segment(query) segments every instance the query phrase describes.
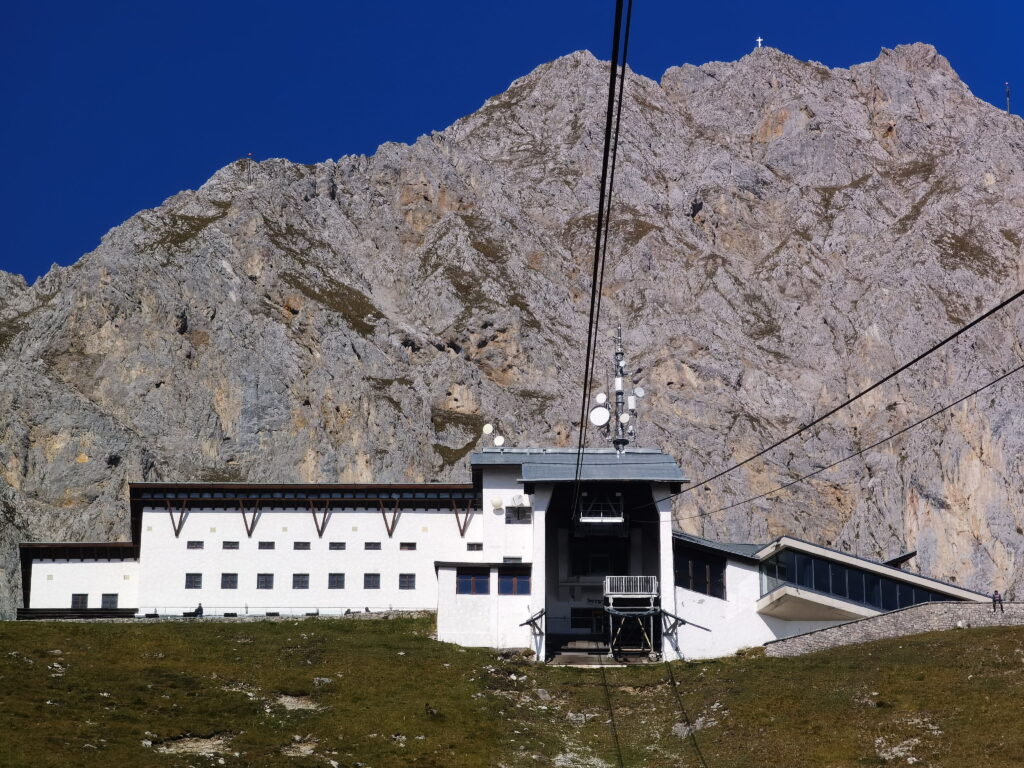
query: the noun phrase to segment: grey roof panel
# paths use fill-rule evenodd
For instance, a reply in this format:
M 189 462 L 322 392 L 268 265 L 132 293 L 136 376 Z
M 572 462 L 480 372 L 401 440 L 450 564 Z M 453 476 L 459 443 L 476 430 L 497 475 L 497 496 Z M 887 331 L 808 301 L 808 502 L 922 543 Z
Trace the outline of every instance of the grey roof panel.
M 764 546 L 759 544 L 743 543 L 721 542 L 673 530 L 673 537 L 678 540 L 686 542 L 702 548 L 718 551 L 745 559 L 757 561 L 756 553 Z
M 588 450 L 584 453 L 581 471 L 582 480 L 590 481 L 635 481 L 681 483 L 688 482 L 675 461 L 670 455 L 652 449 L 632 449 L 620 454 L 613 450 Z M 521 482 L 570 482 L 575 480 L 576 475 L 577 453 L 576 449 L 509 449 L 501 450 L 489 449 L 472 455 L 471 462 L 475 467 L 501 465 L 521 467 Z

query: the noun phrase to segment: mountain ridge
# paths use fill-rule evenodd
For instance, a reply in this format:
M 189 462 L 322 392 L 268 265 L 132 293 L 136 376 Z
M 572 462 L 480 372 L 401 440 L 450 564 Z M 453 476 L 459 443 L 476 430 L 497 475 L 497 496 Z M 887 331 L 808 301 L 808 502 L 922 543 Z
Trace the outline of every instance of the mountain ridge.
M 17 602 L 17 540 L 124 538 L 128 480 L 417 481 L 458 477 L 485 421 L 496 421 L 511 442 L 571 444 L 580 382 L 576 358 L 584 332 L 608 64 L 578 51 L 542 65 L 442 131 L 318 164 L 240 160 L 108 231 L 96 250 L 32 283 L 0 271 L 0 412 L 0 507 L 12 522 L 0 536 L 7 612 Z M 640 444 L 669 450 L 693 477 L 703 477 L 747 455 L 889 371 L 1007 295 L 1024 274 L 1024 125 L 974 97 L 933 47 L 917 44 L 883 51 L 876 61 L 834 70 L 763 47 L 734 62 L 668 68 L 659 82 L 631 73 L 627 83 L 602 327 L 621 322 L 650 395 Z M 922 571 L 981 588 L 1019 585 L 1021 420 L 1001 388 L 984 408 L 971 404 L 774 501 L 683 524 L 706 534 L 757 540 L 789 531 L 864 555 L 891 556 L 916 547 Z M 978 333 L 823 425 L 815 434 L 678 502 L 681 520 L 755 494 L 871 442 L 999 373 L 1020 356 L 1020 313 L 1009 307 Z

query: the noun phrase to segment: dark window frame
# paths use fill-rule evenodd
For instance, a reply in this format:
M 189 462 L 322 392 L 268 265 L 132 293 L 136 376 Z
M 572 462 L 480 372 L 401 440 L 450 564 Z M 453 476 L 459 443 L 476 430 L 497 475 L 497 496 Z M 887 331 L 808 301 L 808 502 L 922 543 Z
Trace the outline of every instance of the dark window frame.
M 239 541 L 235 540 L 223 540 L 222 543 L 222 549 L 227 550 L 236 550 L 240 549 Z
M 382 547 L 381 542 L 377 541 L 369 542 L 364 542 L 364 551 L 381 551 Z
M 186 549 L 191 550 L 201 550 L 205 549 L 205 540 L 188 540 L 186 543 Z
M 363 590 L 379 590 L 381 587 L 381 576 L 379 572 L 373 573 L 364 573 L 363 586 Z
M 345 573 L 328 573 L 328 589 L 345 589 Z
M 498 594 L 502 596 L 510 596 L 531 595 L 531 574 L 529 569 L 516 568 L 518 569 L 498 568 Z
M 258 550 L 276 550 L 276 541 L 258 541 Z
M 309 590 L 309 573 L 292 573 L 292 590 Z
M 83 610 L 88 609 L 88 593 L 72 593 L 71 598 L 71 609 L 76 610 Z
M 274 587 L 274 573 L 258 573 L 256 581 L 256 590 L 272 590 Z
M 329 542 L 329 547 L 328 547 L 330 551 L 341 551 L 346 550 L 346 542 L 338 541 Z
M 185 589 L 202 589 L 203 575 L 202 573 L 189 572 L 185 574 Z
M 403 591 L 416 589 L 416 573 L 399 573 L 399 580 L 398 589 Z
M 456 594 L 463 595 L 486 595 L 490 594 L 490 569 L 468 568 L 458 568 L 456 571 Z
M 238 589 L 238 573 L 221 573 L 221 589 L 229 590 Z
M 293 550 L 306 551 L 311 550 L 311 543 L 308 541 L 294 541 L 293 544 Z
M 105 610 L 114 610 L 118 608 L 119 593 L 101 593 L 101 608 Z

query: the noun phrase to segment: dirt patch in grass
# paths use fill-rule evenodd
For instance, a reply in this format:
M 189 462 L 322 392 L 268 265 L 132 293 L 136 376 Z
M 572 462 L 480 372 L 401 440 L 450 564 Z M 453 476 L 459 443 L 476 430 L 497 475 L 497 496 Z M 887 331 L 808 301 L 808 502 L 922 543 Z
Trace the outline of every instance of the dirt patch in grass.
M 155 751 L 167 754 L 183 754 L 213 756 L 228 753 L 230 749 L 230 735 L 218 734 L 208 737 L 183 736 L 173 739 L 169 739 L 154 746 Z

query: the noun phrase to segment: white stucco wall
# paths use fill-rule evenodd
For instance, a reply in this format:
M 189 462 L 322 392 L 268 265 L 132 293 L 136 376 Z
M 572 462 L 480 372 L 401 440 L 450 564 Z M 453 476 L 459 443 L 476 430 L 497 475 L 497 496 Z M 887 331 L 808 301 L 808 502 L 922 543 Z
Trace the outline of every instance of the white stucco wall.
M 438 587 L 439 593 L 437 627 L 438 640 L 473 647 L 516 648 L 531 648 L 538 651 L 530 628 L 518 626 L 539 609 L 534 608 L 534 595 L 498 595 L 498 567 L 491 567 L 489 595 L 456 594 L 456 567 L 440 567 L 438 571 Z
M 118 594 L 118 608 L 138 608 L 139 562 L 134 560 L 44 560 L 33 562 L 30 590 L 30 608 L 71 608 L 71 594 L 88 593 L 88 608 L 100 609 L 102 594 Z
M 674 591 L 675 610 L 667 610 L 691 623 L 678 628 L 678 651 L 667 639 L 663 647 L 668 658 L 701 659 L 719 657 L 732 654 L 741 649 L 761 645 L 765 642 L 843 623 L 839 621 L 788 621 L 758 614 L 755 605 L 760 596 L 760 582 L 758 566 L 750 563 L 729 560 L 726 569 L 726 600 L 676 587 Z
M 174 535 L 171 519 L 165 509 L 144 509 L 141 536 L 140 609 L 166 614 L 192 610 L 201 601 L 207 614 L 229 611 L 242 614 L 267 611 L 340 613 L 346 610 L 436 609 L 437 588 L 434 564 L 437 560 L 484 562 L 485 551 L 469 551 L 467 544 L 484 540 L 482 514 L 473 514 L 464 538 L 460 536 L 455 516 L 450 510 L 402 510 L 392 537 L 388 537 L 384 519 L 378 509 L 333 512 L 322 538 L 318 536 L 312 515 L 306 510 L 264 508 L 251 537 L 247 535 L 240 511 L 191 509 L 178 537 Z M 238 589 L 221 589 L 221 573 L 238 573 Z M 309 573 L 309 589 L 292 589 L 292 575 L 298 573 Z M 274 589 L 256 589 L 259 573 L 274 573 Z M 415 590 L 399 590 L 399 574 L 416 574 Z M 185 574 L 202 573 L 202 589 L 185 589 Z M 345 573 L 344 589 L 328 589 L 329 573 Z M 363 589 L 366 573 L 380 573 L 380 589 Z M 189 540 L 204 541 L 204 549 L 187 549 Z M 222 549 L 224 540 L 240 542 L 237 550 Z M 259 550 L 260 541 L 274 541 L 274 550 Z M 294 542 L 309 542 L 310 550 L 294 550 Z M 329 542 L 345 542 L 345 550 L 330 550 Z M 365 550 L 366 542 L 379 542 L 380 550 Z M 404 542 L 416 544 L 415 551 L 401 550 Z

